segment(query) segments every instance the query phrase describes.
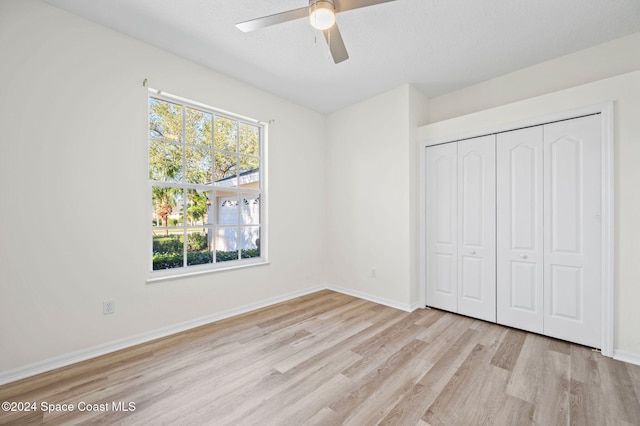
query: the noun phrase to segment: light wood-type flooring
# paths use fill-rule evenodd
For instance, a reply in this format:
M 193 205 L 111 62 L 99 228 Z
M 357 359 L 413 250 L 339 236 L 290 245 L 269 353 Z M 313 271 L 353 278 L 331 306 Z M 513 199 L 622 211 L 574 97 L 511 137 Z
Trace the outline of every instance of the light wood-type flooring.
M 279 304 L 0 387 L 0 401 L 37 402 L 37 411 L 18 413 L 0 412 L 0 424 L 23 424 L 276 425 L 442 425 L 640 425 L 640 367 L 604 357 L 589 348 L 437 310 L 422 309 L 409 313 L 330 291 L 322 291 Z M 42 413 L 41 403 L 75 405 L 76 411 Z M 106 404 L 110 411 L 100 412 L 77 411 L 81 404 Z M 128 402 L 135 403 L 134 411 L 116 411 L 118 402 L 129 408 Z

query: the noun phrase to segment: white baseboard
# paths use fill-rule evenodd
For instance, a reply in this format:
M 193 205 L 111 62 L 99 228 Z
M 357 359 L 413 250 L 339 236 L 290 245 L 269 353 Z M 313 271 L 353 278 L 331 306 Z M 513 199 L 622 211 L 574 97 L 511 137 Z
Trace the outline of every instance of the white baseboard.
M 348 295 L 390 307 L 408 312 L 411 312 L 418 308 L 417 304 L 413 305 L 403 304 L 396 301 L 391 300 L 375 296 L 365 293 L 329 284 L 325 287 L 327 289 Z
M 412 312 L 420 308 L 425 308 L 425 306 L 420 304 L 421 303 L 414 303 L 410 305 L 410 312 Z
M 92 347 L 17 368 L 0 373 L 0 385 L 12 382 L 76 363 L 157 339 L 231 317 L 269 306 L 322 290 L 327 287 L 320 286 L 309 288 L 233 309 L 178 324 Z
M 640 366 L 640 354 L 630 352 L 622 350 L 613 350 L 613 358 L 617 360 Z

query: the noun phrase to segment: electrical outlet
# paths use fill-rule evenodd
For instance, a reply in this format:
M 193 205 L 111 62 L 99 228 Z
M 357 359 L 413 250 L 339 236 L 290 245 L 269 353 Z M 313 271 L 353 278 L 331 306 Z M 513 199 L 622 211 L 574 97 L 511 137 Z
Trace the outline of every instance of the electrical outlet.
M 112 314 L 115 312 L 115 301 L 113 300 L 109 300 L 107 301 L 103 301 L 103 315 Z
M 376 278 L 377 276 L 377 272 L 375 268 L 371 269 L 371 276 L 372 278 Z

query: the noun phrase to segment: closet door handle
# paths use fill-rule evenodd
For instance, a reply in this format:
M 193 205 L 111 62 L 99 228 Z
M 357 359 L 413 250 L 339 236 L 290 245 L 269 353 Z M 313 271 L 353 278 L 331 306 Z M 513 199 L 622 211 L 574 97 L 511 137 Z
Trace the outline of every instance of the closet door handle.
M 525 254 L 521 254 L 520 257 L 522 259 L 526 259 L 529 257 Z
M 471 255 L 475 255 L 476 253 L 475 249 L 474 251 L 473 249 L 470 253 Z

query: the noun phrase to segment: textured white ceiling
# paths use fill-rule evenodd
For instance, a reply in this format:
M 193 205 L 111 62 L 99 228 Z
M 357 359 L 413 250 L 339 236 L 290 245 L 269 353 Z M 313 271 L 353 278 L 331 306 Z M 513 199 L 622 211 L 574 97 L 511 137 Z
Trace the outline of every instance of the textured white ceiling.
M 235 23 L 308 5 L 306 0 L 44 0 L 49 3 L 166 50 L 320 112 L 328 113 L 405 83 L 412 83 L 426 95 L 432 97 L 635 32 L 640 31 L 640 0 L 400 0 L 338 14 L 337 20 L 351 59 L 336 65 L 332 61 L 321 33 L 316 34 L 305 19 L 286 23 L 245 34 L 234 27 Z

